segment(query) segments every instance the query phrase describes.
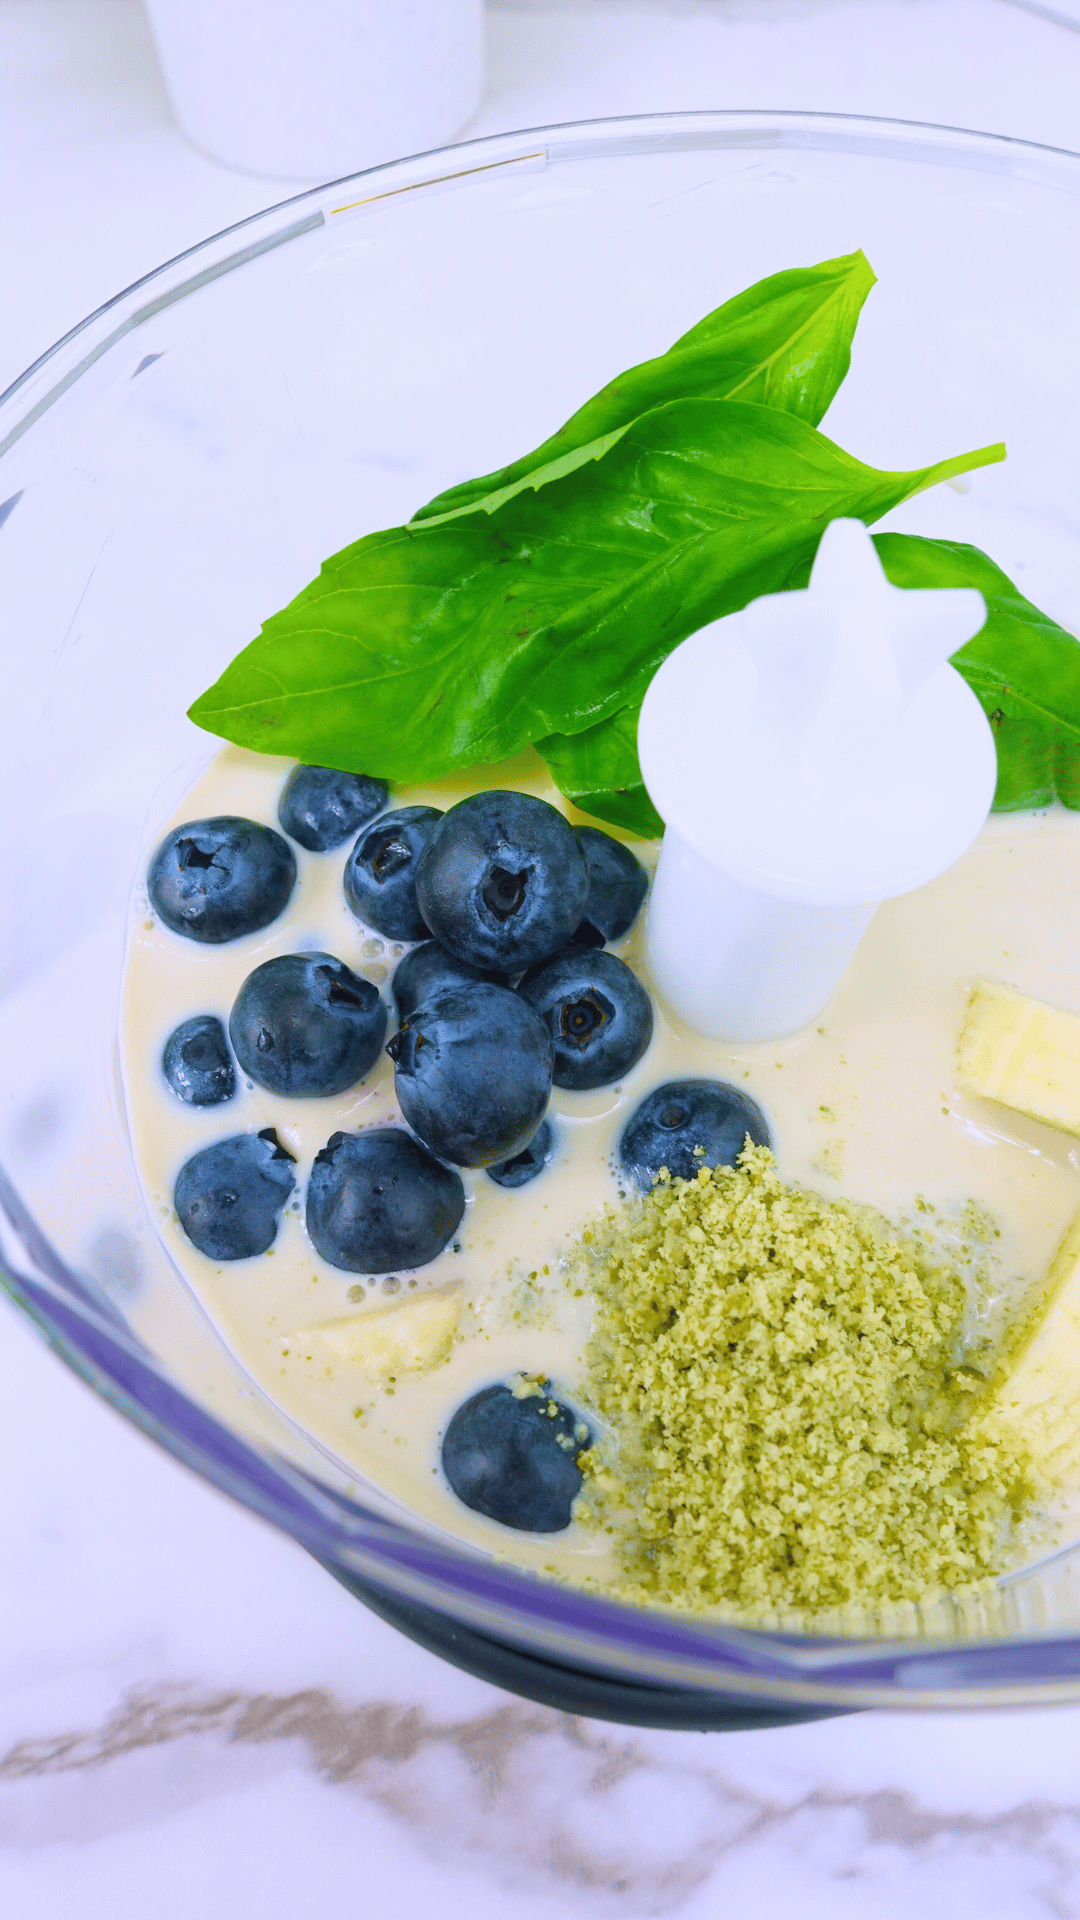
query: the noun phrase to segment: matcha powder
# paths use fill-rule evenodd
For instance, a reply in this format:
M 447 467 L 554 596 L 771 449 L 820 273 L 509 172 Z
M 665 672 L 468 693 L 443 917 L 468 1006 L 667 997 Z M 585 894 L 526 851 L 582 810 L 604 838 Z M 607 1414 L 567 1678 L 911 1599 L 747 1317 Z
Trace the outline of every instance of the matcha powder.
M 587 1474 L 578 1515 L 613 1527 L 628 1590 L 636 1599 L 749 1617 L 913 1600 L 977 1583 L 1001 1568 L 1012 1530 L 1032 1492 L 1027 1462 L 1013 1440 L 992 1437 L 980 1427 L 981 1380 L 958 1365 L 967 1294 L 964 1276 L 921 1238 L 903 1233 L 869 1210 L 783 1184 L 769 1150 L 747 1146 L 737 1169 L 702 1170 L 695 1181 L 662 1180 L 644 1200 L 608 1214 L 587 1239 L 599 1309 L 589 1355 L 588 1394 L 611 1436 L 580 1458 Z

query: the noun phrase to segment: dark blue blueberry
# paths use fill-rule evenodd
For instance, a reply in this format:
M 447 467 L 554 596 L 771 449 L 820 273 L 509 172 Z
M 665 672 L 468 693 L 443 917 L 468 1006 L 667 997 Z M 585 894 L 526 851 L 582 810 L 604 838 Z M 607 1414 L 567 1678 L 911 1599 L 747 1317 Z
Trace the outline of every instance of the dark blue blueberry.
M 229 1029 L 234 1051 L 244 1073 L 271 1092 L 296 1097 L 315 1097 L 341 1093 L 356 1084 L 374 1065 L 383 1043 L 388 1014 L 376 987 L 328 953 L 316 952 L 280 956 L 258 966 L 244 981 L 230 1014 Z
M 437 823 L 443 816 L 437 808 L 420 806 L 391 810 L 359 837 L 345 867 L 344 890 L 349 907 L 358 919 L 390 939 L 401 941 L 426 940 L 430 935 L 417 903 L 416 881 L 419 860 Z
M 173 830 L 158 848 L 148 871 L 149 900 L 164 923 L 173 931 L 200 942 L 218 944 L 260 930 L 274 920 L 288 903 L 296 876 L 296 859 L 284 838 L 274 830 L 244 818 L 221 816 L 187 823 Z
M 165 1079 L 181 1101 L 196 1106 L 210 1106 L 229 1100 L 235 1092 L 235 1072 L 223 1024 L 217 1016 L 204 1014 L 195 1016 L 181 1023 L 168 1038 L 164 1050 L 162 1063 Z
M 553 1084 L 565 1089 L 586 1090 L 616 1082 L 643 1056 L 653 1035 L 653 1012 L 650 997 L 629 967 L 614 954 L 572 948 L 555 957 L 527 983 L 523 982 L 519 991 L 543 1017 L 554 1046 Z
M 445 987 L 409 1016 L 386 1049 L 394 1061 L 397 1099 L 408 1124 L 437 1155 L 458 1165 L 483 1168 L 515 1156 L 535 1137 L 551 1091 L 553 1053 L 547 1030 L 538 1013 L 514 992 L 481 982 L 462 987 Z
M 619 1156 L 623 1168 L 644 1191 L 649 1189 L 660 1170 L 666 1167 L 673 1177 L 693 1180 L 701 1167 L 734 1166 L 748 1136 L 755 1145 L 772 1145 L 766 1119 L 755 1102 L 734 1086 L 708 1079 L 687 1079 L 669 1082 L 653 1090 L 636 1108 L 620 1139 Z
M 463 1216 L 466 1196 L 459 1176 L 444 1166 L 401 1129 L 387 1127 L 354 1134 L 335 1132 L 315 1160 L 308 1184 L 306 1226 L 317 1253 L 331 1265 L 348 1271 L 372 1274 L 419 1267 L 434 1259 L 454 1236 Z
M 640 909 L 648 887 L 648 874 L 629 848 L 601 830 L 584 827 L 576 829 L 576 837 L 586 862 L 589 888 L 583 918 L 572 936 L 572 945 L 593 949 L 620 938 L 630 929 Z
M 283 830 L 308 851 L 323 852 L 335 849 L 357 833 L 388 805 L 388 789 L 385 783 L 370 776 L 316 766 L 298 765 L 289 775 L 279 799 L 278 818 Z
M 417 871 L 417 898 L 427 926 L 448 950 L 476 967 L 519 972 L 564 946 L 581 919 L 588 892 L 588 876 L 584 856 L 566 819 L 547 802 L 515 792 L 495 790 L 474 794 L 448 810 L 432 834 Z
M 447 1426 L 442 1445 L 442 1467 L 453 1492 L 468 1508 L 516 1530 L 547 1534 L 561 1531 L 570 1525 L 572 1504 L 581 1488 L 583 1476 L 575 1461 L 590 1437 L 578 1438 L 578 1418 L 572 1409 L 543 1395 L 520 1398 L 502 1384 L 482 1389 L 457 1409 Z
M 545 1118 L 533 1139 L 517 1154 L 486 1169 L 488 1176 L 501 1187 L 515 1189 L 527 1185 L 542 1172 L 553 1156 L 555 1144 L 554 1130 L 550 1119 Z
M 182 1167 L 175 1186 L 174 1202 L 181 1226 L 196 1248 L 214 1261 L 230 1261 L 254 1257 L 267 1251 L 275 1239 L 280 1213 L 294 1185 L 293 1159 L 279 1143 L 272 1127 L 257 1134 L 244 1134 L 224 1139 L 196 1153 Z
M 435 992 L 447 985 L 465 985 L 482 980 L 501 986 L 507 985 L 507 976 L 503 973 L 481 970 L 455 958 L 435 940 L 429 940 L 409 951 L 400 962 L 393 976 L 392 989 L 400 1021 L 404 1019 Z

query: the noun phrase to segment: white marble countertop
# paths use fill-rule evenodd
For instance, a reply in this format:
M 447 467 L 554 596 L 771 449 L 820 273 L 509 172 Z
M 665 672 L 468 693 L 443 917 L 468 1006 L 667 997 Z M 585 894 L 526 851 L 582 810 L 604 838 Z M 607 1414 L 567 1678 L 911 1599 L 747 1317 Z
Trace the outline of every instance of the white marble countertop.
M 800 1920 L 1019 1920 L 1080 1915 L 1080 1708 L 1005 1715 L 873 1715 L 763 1733 L 656 1735 L 567 1719 L 474 1681 L 425 1654 L 361 1609 L 301 1552 L 166 1459 L 74 1380 L 5 1306 L 0 1315 L 0 1753 L 0 1911 L 16 1920 L 218 1920 L 237 1915 L 283 1920 L 327 1906 L 484 1917 L 512 1904 L 515 1915 L 796 1914 Z M 999 0 L 501 0 L 491 10 L 489 93 L 474 132 L 608 113 L 705 106 L 812 107 L 947 121 L 1080 148 L 1080 34 Z M 174 128 L 138 0 L 0 0 L 0 242 L 7 267 L 0 317 L 0 388 L 81 315 L 167 256 L 291 190 L 220 168 L 188 147 Z

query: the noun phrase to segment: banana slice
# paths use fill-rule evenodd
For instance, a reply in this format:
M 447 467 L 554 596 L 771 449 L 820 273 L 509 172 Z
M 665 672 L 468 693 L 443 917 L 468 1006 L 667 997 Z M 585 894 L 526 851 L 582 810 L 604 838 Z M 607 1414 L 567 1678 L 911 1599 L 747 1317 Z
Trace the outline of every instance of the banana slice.
M 426 1371 L 443 1362 L 449 1355 L 460 1312 L 463 1291 L 458 1283 L 316 1325 L 291 1336 L 289 1348 L 312 1357 L 320 1353 L 334 1360 L 351 1363 L 380 1378 L 412 1371 Z
M 1012 1356 L 1007 1378 L 994 1392 L 988 1411 L 990 1422 L 1017 1430 L 1037 1463 L 1060 1484 L 1070 1480 L 1080 1467 L 1080 1215 L 1077 1211 L 1047 1272 L 1041 1293 Z
M 993 983 L 982 982 L 973 990 L 956 1050 L 959 1084 L 966 1090 L 1080 1137 L 1080 1019 Z

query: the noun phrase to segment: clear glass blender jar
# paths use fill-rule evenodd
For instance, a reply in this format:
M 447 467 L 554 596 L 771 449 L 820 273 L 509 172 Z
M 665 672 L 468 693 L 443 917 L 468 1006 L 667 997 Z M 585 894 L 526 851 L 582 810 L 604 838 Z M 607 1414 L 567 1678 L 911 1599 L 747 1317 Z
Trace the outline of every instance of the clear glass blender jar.
M 155 1440 L 295 1538 L 365 1599 L 449 1656 L 537 1696 L 620 1717 L 709 1726 L 869 1706 L 994 1705 L 1080 1698 L 1080 1545 L 1008 1579 L 986 1599 L 913 1612 L 909 1637 L 841 1639 L 734 1629 L 622 1606 L 535 1579 L 421 1526 L 308 1439 L 255 1386 L 203 1316 L 156 1238 L 134 1175 L 117 1064 L 117 1008 L 128 890 L 158 827 L 216 747 L 184 718 L 192 698 L 330 553 L 369 529 L 404 521 L 422 500 L 535 444 L 618 369 L 656 353 L 723 298 L 770 272 L 864 247 L 885 287 L 860 321 L 856 377 L 843 386 L 826 425 L 849 450 L 877 464 L 914 468 L 943 449 L 1007 439 L 1010 457 L 968 496 L 934 491 L 893 515 L 887 524 L 979 544 L 1052 616 L 1080 628 L 1080 529 L 1072 468 L 1080 416 L 1073 352 L 1080 157 L 994 137 L 914 125 L 802 114 L 697 113 L 543 129 L 455 147 L 318 188 L 210 240 L 118 296 L 45 355 L 0 401 L 0 601 L 5 613 L 4 934 L 0 971 L 2 1249 L 8 1292 L 68 1363 Z

